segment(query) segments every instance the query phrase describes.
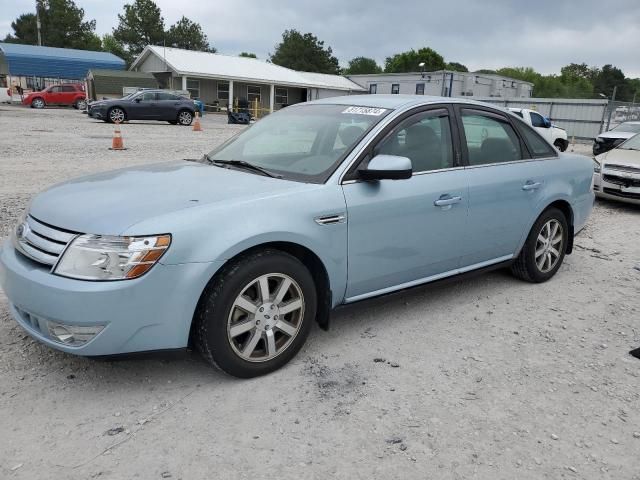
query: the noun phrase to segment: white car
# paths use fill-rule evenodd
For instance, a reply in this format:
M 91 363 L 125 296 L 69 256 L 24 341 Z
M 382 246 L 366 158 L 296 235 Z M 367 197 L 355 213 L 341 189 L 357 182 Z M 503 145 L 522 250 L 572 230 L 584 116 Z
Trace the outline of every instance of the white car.
M 640 133 L 624 142 L 616 148 L 595 157 L 594 174 L 594 192 L 599 197 L 640 205 Z
M 566 130 L 551 123 L 550 120 L 539 113 L 533 110 L 521 108 L 509 108 L 510 111 L 521 118 L 527 123 L 533 127 L 550 143 L 556 147 L 559 151 L 564 152 L 567 148 L 569 143 Z
M 640 133 L 640 121 L 629 121 L 623 123 L 608 131 L 600 134 L 594 141 L 593 150 L 593 155 L 600 155 L 616 147 L 637 134 Z

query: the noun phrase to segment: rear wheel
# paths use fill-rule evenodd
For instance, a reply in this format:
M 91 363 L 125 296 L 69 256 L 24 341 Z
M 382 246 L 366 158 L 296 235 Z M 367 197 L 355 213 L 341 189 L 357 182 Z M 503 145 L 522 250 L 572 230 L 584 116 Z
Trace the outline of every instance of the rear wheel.
M 110 122 L 113 123 L 122 123 L 126 118 L 126 116 L 125 111 L 118 107 L 115 107 L 110 109 L 107 116 Z
M 523 280 L 535 283 L 540 283 L 548 280 L 553 277 L 562 264 L 565 254 L 568 241 L 569 230 L 567 220 L 563 212 L 556 208 L 550 208 L 540 216 L 532 228 L 523 248 L 511 268 L 513 274 Z
M 177 122 L 181 125 L 185 126 L 189 126 L 192 122 L 193 118 L 193 114 L 189 111 L 187 110 L 184 110 L 180 111 L 177 118 Z
M 39 97 L 34 99 L 33 99 L 31 103 L 31 107 L 34 108 L 39 109 L 43 109 L 46 105 L 45 100 Z
M 83 99 L 79 99 L 74 102 L 73 107 L 79 110 L 84 110 L 86 107 L 86 100 Z
M 231 261 L 212 281 L 203 294 L 195 320 L 194 338 L 198 349 L 209 362 L 231 375 L 243 378 L 259 376 L 273 371 L 283 366 L 295 356 L 306 340 L 316 313 L 317 302 L 315 285 L 308 269 L 296 258 L 283 252 L 269 249 L 252 253 Z

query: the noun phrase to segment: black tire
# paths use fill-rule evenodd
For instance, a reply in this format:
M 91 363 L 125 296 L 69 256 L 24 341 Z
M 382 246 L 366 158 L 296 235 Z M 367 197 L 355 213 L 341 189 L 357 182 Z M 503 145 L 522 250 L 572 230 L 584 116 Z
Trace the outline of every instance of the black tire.
M 559 151 L 562 152 L 566 151 L 568 147 L 568 141 L 567 141 L 563 139 L 557 139 L 554 143 L 554 144 Z
M 230 261 L 212 280 L 202 294 L 194 320 L 193 338 L 196 347 L 208 362 L 230 375 L 242 378 L 250 378 L 273 372 L 288 363 L 298 352 L 305 342 L 315 318 L 317 307 L 317 299 L 315 285 L 311 273 L 298 259 L 284 252 L 272 249 L 266 249 L 249 253 Z M 294 280 L 302 292 L 304 305 L 297 332 L 288 345 L 274 358 L 262 361 L 253 361 L 245 360 L 235 351 L 228 333 L 228 323 L 234 303 L 245 287 L 255 279 L 263 275 L 275 274 L 276 272 L 287 276 Z
M 543 212 L 534 224 L 520 253 L 512 265 L 511 270 L 513 275 L 525 281 L 536 283 L 541 283 L 546 281 L 553 277 L 562 264 L 566 251 L 568 243 L 569 227 L 567 220 L 563 212 L 556 208 L 549 208 Z M 542 232 L 543 227 L 549 222 L 554 220 L 559 223 L 562 229 L 562 243 L 558 249 L 559 255 L 555 264 L 547 272 L 540 268 L 536 262 L 536 250 L 539 245 L 538 239 Z
M 86 107 L 86 100 L 78 99 L 73 104 L 73 108 L 80 110 L 80 109 L 84 110 Z M 81 107 L 81 105 L 84 105 L 84 107 Z
M 177 125 L 178 121 L 177 123 L 177 120 L 169 120 L 168 123 L 170 123 L 172 125 Z
M 45 108 L 46 104 L 46 103 L 43 98 L 39 97 L 37 97 L 32 100 L 31 104 L 31 108 L 41 109 Z
M 112 117 L 112 113 L 118 111 L 122 112 L 122 117 L 121 115 L 122 120 L 120 120 L 120 123 L 125 122 L 127 118 L 126 113 L 122 108 L 118 107 L 113 107 L 108 110 L 107 115 L 107 121 L 110 123 L 115 123 L 115 121 Z
M 176 120 L 177 123 L 182 126 L 187 126 L 191 125 L 192 122 L 194 117 L 194 112 L 191 111 L 186 109 L 184 109 L 179 111 Z

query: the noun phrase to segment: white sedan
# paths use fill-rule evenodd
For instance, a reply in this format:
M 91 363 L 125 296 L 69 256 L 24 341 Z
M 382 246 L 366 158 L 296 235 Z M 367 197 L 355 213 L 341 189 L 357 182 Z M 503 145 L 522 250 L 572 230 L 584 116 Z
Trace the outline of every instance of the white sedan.
M 624 142 L 616 148 L 595 157 L 594 174 L 594 192 L 598 197 L 621 201 L 640 205 L 640 133 Z

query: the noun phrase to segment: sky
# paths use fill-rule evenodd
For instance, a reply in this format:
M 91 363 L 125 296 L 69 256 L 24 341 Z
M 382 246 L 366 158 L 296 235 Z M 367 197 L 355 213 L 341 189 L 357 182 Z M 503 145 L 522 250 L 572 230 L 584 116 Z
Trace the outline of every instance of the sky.
M 157 0 L 167 27 L 184 15 L 201 24 L 211 43 L 220 53 L 235 54 L 244 51 L 256 53 L 259 58 L 266 59 L 279 41 L 284 30 L 294 28 L 304 33 L 311 32 L 331 48 L 343 67 L 355 56 L 374 57 L 382 66 L 386 57 L 402 51 L 428 46 L 443 55 L 445 60 L 463 63 L 471 70 L 509 66 L 530 66 L 543 74 L 558 73 L 561 67 L 572 62 L 600 66 L 610 63 L 622 69 L 628 77 L 640 77 L 640 0 L 481 0 L 315 0 Z M 97 34 L 109 33 L 118 23 L 117 15 L 128 0 L 76 0 L 76 4 L 84 9 L 86 18 L 97 20 Z M 11 23 L 19 14 L 34 10 L 35 0 L 0 0 L 0 38 L 11 32 Z

